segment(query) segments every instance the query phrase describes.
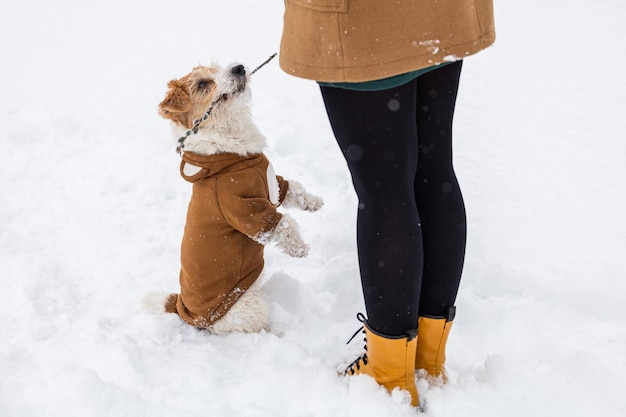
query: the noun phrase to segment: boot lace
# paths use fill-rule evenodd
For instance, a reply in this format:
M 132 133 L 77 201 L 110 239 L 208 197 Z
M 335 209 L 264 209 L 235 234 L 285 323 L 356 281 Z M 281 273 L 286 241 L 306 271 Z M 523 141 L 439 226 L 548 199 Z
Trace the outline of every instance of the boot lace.
M 367 338 L 366 336 L 362 339 L 365 343 L 364 348 L 365 352 L 350 364 L 347 367 L 344 371 L 342 375 L 353 375 L 360 370 L 362 361 L 364 366 L 368 364 L 367 349 Z M 364 326 L 361 326 L 352 336 L 347 343 L 348 345 L 360 332 L 366 335 Z M 357 313 L 357 318 L 362 324 L 365 320 L 365 316 L 361 313 Z

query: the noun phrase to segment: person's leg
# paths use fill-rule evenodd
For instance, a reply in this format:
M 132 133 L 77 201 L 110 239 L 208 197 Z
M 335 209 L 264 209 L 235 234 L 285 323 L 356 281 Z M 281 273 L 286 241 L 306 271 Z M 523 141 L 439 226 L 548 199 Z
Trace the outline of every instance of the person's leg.
M 466 239 L 466 219 L 464 203 L 453 167 L 452 156 L 452 123 L 462 63 L 459 61 L 442 67 L 420 76 L 417 80 L 417 107 L 416 111 L 419 146 L 418 168 L 415 183 L 415 195 L 422 226 L 424 253 L 423 276 L 419 310 L 420 316 L 437 317 L 447 317 L 454 304 L 459 287 L 464 260 Z
M 414 183 L 417 166 L 417 136 L 415 118 L 415 91 L 416 85 L 415 80 L 402 86 L 388 90 L 372 92 L 360 92 L 328 87 L 321 88 L 328 115 L 334 134 L 347 162 L 359 201 L 357 224 L 357 240 L 360 270 L 369 326 L 375 331 L 388 335 L 402 335 L 411 329 L 415 329 L 417 323 L 422 266 L 422 241 L 419 218 L 414 195 Z
M 466 217 L 462 195 L 454 172 L 452 160 L 452 124 L 462 61 L 445 66 L 419 77 L 417 81 L 417 124 L 419 143 L 419 158 L 415 189 L 416 199 L 421 218 L 424 244 L 424 264 L 419 313 L 415 368 L 422 371 L 429 382 L 445 382 L 447 378 L 445 367 L 447 339 L 452 326 L 455 313 L 454 305 L 460 282 L 464 260 L 466 237 Z

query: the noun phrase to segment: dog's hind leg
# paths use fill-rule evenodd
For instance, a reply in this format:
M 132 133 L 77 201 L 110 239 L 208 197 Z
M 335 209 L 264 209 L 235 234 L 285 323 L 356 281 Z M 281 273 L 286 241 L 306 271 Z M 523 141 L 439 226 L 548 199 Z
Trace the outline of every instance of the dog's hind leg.
M 222 318 L 206 329 L 211 333 L 220 335 L 234 332 L 249 333 L 253 333 L 268 329 L 270 321 L 270 305 L 261 289 L 259 288 L 258 279 L 232 306 Z

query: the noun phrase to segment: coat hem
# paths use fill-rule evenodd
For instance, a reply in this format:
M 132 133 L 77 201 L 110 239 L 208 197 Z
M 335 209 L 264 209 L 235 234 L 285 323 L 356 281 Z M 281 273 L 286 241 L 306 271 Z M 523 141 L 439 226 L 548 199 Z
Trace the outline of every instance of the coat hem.
M 342 65 L 334 67 L 306 65 L 292 61 L 281 54 L 280 59 L 280 67 L 288 74 L 301 78 L 322 82 L 364 82 L 387 78 L 405 73 L 438 65 L 447 62 L 457 61 L 477 53 L 492 45 L 495 41 L 495 31 L 485 33 L 479 37 L 461 44 L 443 47 L 435 54 L 430 53 L 401 59 L 383 64 L 347 67 Z M 467 51 L 468 46 L 474 47 Z

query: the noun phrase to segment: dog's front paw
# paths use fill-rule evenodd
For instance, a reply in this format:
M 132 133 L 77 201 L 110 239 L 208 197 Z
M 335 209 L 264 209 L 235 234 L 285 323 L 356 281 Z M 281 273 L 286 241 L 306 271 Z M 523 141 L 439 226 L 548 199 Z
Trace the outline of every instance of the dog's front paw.
M 318 211 L 323 205 L 323 199 L 308 192 L 304 188 L 299 182 L 290 180 L 288 189 L 283 206 L 287 207 L 297 207 L 306 211 Z
M 298 244 L 288 244 L 290 245 L 282 244 L 276 244 L 282 251 L 284 253 L 292 257 L 299 258 L 303 258 L 308 256 L 309 250 L 309 246 L 303 242 L 299 242 Z
M 304 241 L 300 235 L 298 225 L 294 219 L 287 214 L 283 214 L 282 218 L 276 226 L 271 235 L 271 239 L 280 250 L 290 256 L 300 258 L 307 257 L 309 250 L 309 246 Z
M 322 207 L 324 203 L 322 198 L 309 193 L 305 193 L 302 197 L 301 208 L 307 211 L 317 211 Z

